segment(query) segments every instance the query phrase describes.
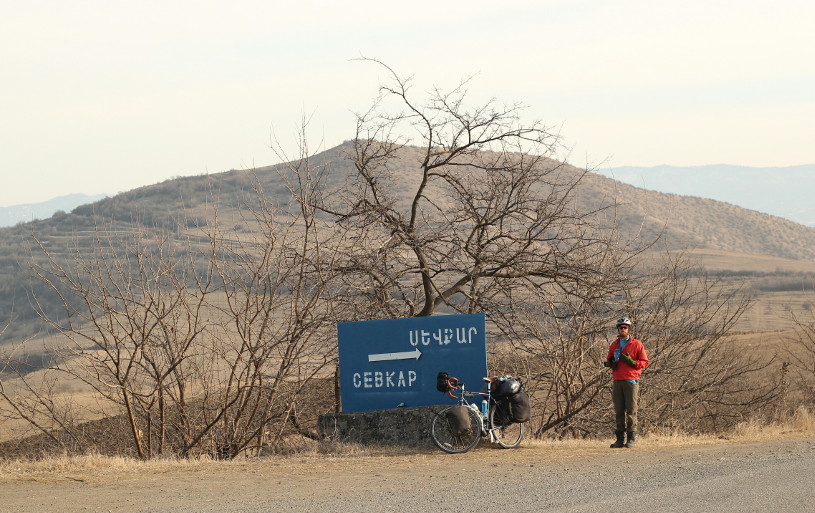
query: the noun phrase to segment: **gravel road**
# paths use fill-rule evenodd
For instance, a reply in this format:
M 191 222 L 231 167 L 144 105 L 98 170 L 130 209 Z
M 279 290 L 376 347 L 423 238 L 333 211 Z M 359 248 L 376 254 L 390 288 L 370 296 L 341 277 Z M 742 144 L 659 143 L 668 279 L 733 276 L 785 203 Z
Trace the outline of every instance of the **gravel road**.
M 136 472 L 123 475 L 73 475 L 63 472 L 44 478 L 0 481 L 0 512 L 62 511 L 67 513 L 100 511 L 133 512 L 299 512 L 303 511 L 364 513 L 385 511 L 462 512 L 476 511 L 539 512 L 742 512 L 810 512 L 815 508 L 815 439 L 801 436 L 789 439 L 747 443 L 722 442 L 717 444 L 662 447 L 642 443 L 640 448 L 611 450 L 599 443 L 586 447 L 527 445 L 514 450 L 495 449 L 482 445 L 465 455 L 449 455 L 438 452 L 408 452 L 402 455 L 281 458 L 205 465 L 155 474 Z

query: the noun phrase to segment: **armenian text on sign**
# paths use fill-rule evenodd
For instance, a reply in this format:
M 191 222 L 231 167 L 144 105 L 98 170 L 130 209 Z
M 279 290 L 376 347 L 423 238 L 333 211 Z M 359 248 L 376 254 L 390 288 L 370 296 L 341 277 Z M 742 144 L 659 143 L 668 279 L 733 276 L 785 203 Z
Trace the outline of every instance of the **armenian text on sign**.
M 436 390 L 436 375 L 443 370 L 468 384 L 468 390 L 481 389 L 481 378 L 486 375 L 486 339 L 484 314 L 452 315 L 339 323 L 338 330 L 342 408 L 343 412 L 369 411 L 405 406 L 421 406 L 449 403 L 452 399 Z

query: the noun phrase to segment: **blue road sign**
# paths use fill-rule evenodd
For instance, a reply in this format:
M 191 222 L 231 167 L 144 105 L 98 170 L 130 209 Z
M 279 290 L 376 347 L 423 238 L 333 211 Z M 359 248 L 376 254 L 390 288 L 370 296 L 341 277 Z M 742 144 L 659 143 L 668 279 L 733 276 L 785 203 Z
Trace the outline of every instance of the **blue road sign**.
M 436 390 L 436 376 L 441 370 L 465 382 L 468 390 L 479 391 L 487 372 L 486 349 L 485 314 L 449 315 L 338 323 L 338 337 L 342 410 L 346 412 L 354 412 L 387 409 L 399 406 L 421 406 L 452 403 L 454 399 Z

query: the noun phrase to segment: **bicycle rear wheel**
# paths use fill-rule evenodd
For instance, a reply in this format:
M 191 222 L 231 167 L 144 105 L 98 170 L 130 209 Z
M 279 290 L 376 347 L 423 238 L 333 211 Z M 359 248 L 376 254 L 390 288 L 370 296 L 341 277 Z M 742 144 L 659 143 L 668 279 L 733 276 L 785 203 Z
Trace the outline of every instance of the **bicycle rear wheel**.
M 479 415 L 471 409 L 467 408 L 470 424 L 468 429 L 463 432 L 455 432 L 456 427 L 452 424 L 448 415 L 452 409 L 459 406 L 450 406 L 440 411 L 433 419 L 431 429 L 431 433 L 434 443 L 442 450 L 449 453 L 462 453 L 468 451 L 477 444 L 481 436 L 481 420 Z
M 518 423 L 512 422 L 509 418 L 508 412 L 503 412 L 500 405 L 494 404 L 490 409 L 490 427 L 495 439 L 502 448 L 514 448 L 518 446 L 522 440 L 524 435 L 525 429 L 524 423 Z

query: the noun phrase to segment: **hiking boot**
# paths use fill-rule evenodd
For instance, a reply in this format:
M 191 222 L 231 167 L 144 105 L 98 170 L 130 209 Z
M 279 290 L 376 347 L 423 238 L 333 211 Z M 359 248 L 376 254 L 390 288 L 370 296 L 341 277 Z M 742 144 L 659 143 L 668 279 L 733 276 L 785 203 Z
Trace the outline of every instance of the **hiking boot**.
M 627 434 L 627 442 L 625 443 L 625 447 L 627 448 L 631 448 L 635 447 L 636 443 L 636 432 L 632 431 L 628 431 Z
M 617 430 L 619 431 L 615 431 L 616 439 L 616 441 L 609 446 L 612 448 L 620 448 L 625 447 L 625 431 L 621 431 Z

